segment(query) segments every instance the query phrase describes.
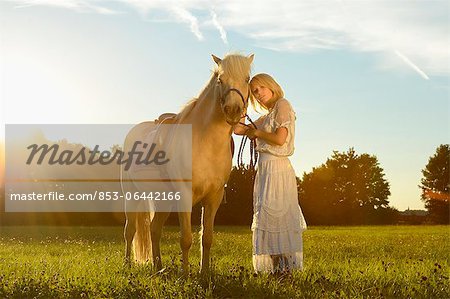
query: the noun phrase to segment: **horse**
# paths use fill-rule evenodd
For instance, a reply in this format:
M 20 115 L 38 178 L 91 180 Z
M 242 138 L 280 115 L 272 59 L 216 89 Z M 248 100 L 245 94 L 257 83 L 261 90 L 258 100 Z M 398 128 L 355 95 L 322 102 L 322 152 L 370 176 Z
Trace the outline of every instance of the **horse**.
M 210 252 L 212 244 L 214 220 L 218 209 L 224 196 L 224 187 L 230 175 L 232 167 L 232 156 L 230 145 L 233 128 L 241 119 L 245 115 L 250 94 L 249 86 L 251 67 L 255 55 L 228 54 L 222 59 L 212 54 L 213 60 L 216 64 L 212 75 L 198 97 L 189 101 L 179 113 L 172 117 L 170 123 L 177 124 L 190 124 L 192 128 L 192 207 L 198 204 L 202 204 L 201 235 L 201 273 L 208 273 L 210 266 Z M 142 263 L 149 261 L 151 255 L 154 268 L 158 271 L 163 267 L 161 257 L 160 243 L 163 226 L 170 213 L 157 211 L 153 213 L 147 212 L 126 212 L 126 222 L 124 232 L 125 244 L 125 263 L 130 264 L 131 249 L 133 249 L 135 261 Z M 191 218 L 192 209 L 188 212 L 178 212 L 179 223 L 181 232 L 180 243 L 182 254 L 182 272 L 189 273 L 189 253 L 192 243 Z M 140 135 L 146 126 L 144 123 L 131 130 L 129 134 L 135 134 Z

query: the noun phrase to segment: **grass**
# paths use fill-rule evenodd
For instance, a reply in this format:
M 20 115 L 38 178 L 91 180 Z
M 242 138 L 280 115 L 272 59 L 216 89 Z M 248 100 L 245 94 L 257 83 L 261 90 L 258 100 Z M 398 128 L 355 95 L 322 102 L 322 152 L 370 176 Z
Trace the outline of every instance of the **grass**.
M 81 298 L 103 297 L 136 298 L 141 297 L 164 298 L 303 298 L 450 298 L 449 264 L 450 242 L 450 226 L 366 226 L 361 227 L 310 227 L 304 234 L 304 270 L 284 279 L 271 278 L 266 275 L 253 275 L 251 260 L 251 233 L 248 227 L 216 227 L 212 256 L 212 275 L 205 280 L 198 276 L 200 255 L 198 233 L 194 233 L 194 243 L 190 254 L 191 272 L 187 278 L 180 275 L 180 253 L 177 227 L 166 227 L 163 236 L 162 250 L 165 270 L 156 274 L 149 265 L 134 265 L 129 269 L 123 266 L 124 242 L 122 238 L 122 227 L 0 227 L 0 297 L 25 298 Z

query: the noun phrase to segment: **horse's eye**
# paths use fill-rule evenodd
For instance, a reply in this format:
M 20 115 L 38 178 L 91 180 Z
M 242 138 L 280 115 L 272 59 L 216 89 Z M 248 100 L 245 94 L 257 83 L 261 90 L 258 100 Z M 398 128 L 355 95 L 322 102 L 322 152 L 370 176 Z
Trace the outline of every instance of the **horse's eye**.
M 222 84 L 222 82 L 221 78 L 218 78 L 217 81 L 218 84 Z

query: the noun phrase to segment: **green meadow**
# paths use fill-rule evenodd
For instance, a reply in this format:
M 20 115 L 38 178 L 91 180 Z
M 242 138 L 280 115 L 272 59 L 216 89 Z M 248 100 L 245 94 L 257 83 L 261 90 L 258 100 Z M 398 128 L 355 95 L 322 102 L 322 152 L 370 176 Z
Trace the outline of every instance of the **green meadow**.
M 288 277 L 273 277 L 266 275 L 255 275 L 252 270 L 251 257 L 251 230 L 247 227 L 216 227 L 212 252 L 212 267 L 210 277 L 198 276 L 200 255 L 198 230 L 194 234 L 194 243 L 190 254 L 191 272 L 187 277 L 180 274 L 179 232 L 177 227 L 165 227 L 162 243 L 164 269 L 156 274 L 149 265 L 132 265 L 130 269 L 123 265 L 124 244 L 121 227 L 25 227 L 0 227 L 0 298 L 140 298 L 144 297 L 159 298 L 450 298 L 450 226 L 373 226 L 351 227 L 310 227 L 304 234 L 304 269 Z

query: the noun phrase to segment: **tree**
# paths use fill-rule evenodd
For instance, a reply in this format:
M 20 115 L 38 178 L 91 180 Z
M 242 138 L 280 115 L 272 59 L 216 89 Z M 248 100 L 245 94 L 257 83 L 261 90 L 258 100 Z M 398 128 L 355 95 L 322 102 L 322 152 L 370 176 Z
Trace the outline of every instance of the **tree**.
M 422 188 L 423 192 L 421 196 L 422 201 L 424 201 L 426 209 L 428 210 L 430 219 L 435 223 L 448 224 L 449 220 L 450 207 L 449 203 L 450 195 L 450 144 L 441 144 L 436 150 L 435 154 L 429 158 L 428 163 L 422 171 L 423 176 L 420 187 Z
M 383 170 L 379 165 L 376 156 L 365 154 L 358 155 L 352 147 L 346 152 L 341 152 L 334 151 L 332 157 L 319 167 L 315 168 L 309 173 L 304 173 L 303 177 L 299 184 L 300 203 L 305 215 L 307 222 L 314 224 L 347 224 L 380 223 L 385 222 L 383 215 L 392 214 L 388 207 L 388 198 L 390 194 L 389 183 L 385 180 Z

